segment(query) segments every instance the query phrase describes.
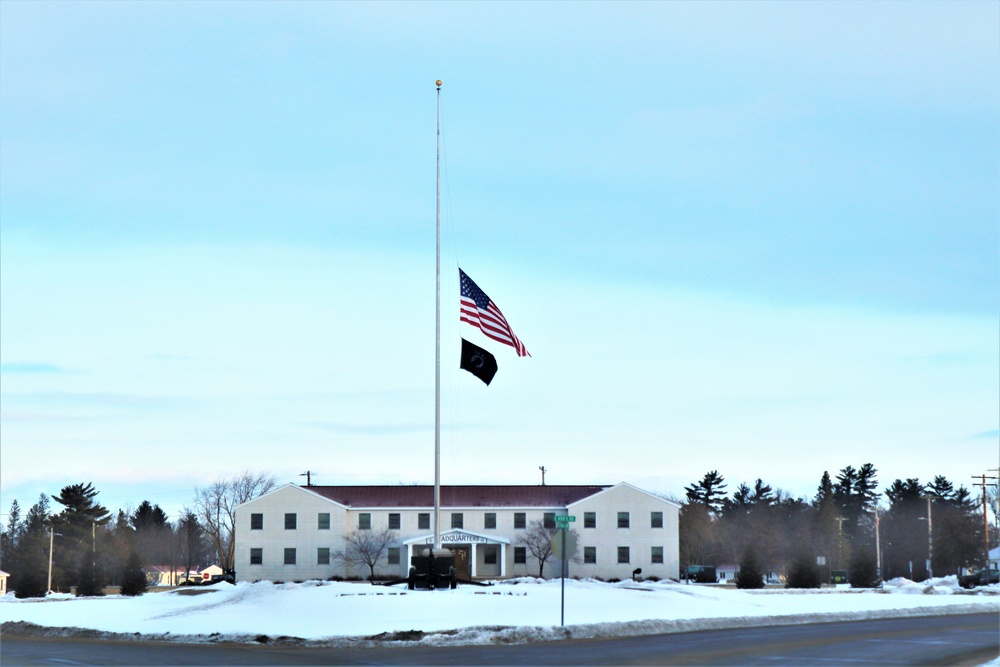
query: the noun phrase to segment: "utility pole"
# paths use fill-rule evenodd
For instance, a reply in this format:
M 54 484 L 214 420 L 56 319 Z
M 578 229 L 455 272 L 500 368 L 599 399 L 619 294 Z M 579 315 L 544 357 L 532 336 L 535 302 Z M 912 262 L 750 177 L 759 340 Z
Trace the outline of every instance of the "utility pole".
M 933 553 L 933 543 L 932 538 L 933 534 L 932 527 L 932 500 L 930 496 L 927 497 L 928 517 L 927 516 L 928 524 L 928 576 L 933 577 L 932 571 Z
M 989 531 L 987 507 L 987 479 L 993 480 L 997 480 L 998 476 L 989 476 L 985 474 L 975 476 L 974 474 L 973 479 L 980 479 L 980 483 L 974 483 L 973 486 L 982 486 L 983 521 L 984 553 L 983 570 L 989 570 Z
M 539 466 L 539 470 L 541 471 L 542 475 L 542 486 L 545 486 L 545 478 L 546 468 L 543 466 Z
M 55 534 L 54 531 L 54 527 L 50 525 L 50 547 L 48 567 L 48 576 L 47 593 L 52 591 L 52 579 L 53 561 L 54 539 Z
M 48 567 L 48 574 L 47 593 L 52 591 L 52 567 L 53 559 L 54 537 L 54 528 L 50 525 L 50 549 Z
M 877 574 L 880 580 L 882 576 L 881 565 L 880 535 L 879 524 L 879 509 L 877 503 L 873 509 L 875 516 L 875 526 L 876 548 L 877 570 Z
M 838 523 L 838 569 L 843 569 L 842 556 L 842 526 L 843 522 L 848 518 L 839 516 L 834 518 Z
M 315 474 L 308 470 L 307 471 L 299 475 L 300 476 L 305 476 L 307 477 L 307 481 L 306 485 L 307 487 L 311 486 L 311 474 Z
M 934 496 L 931 493 L 924 496 L 927 502 L 927 517 L 926 517 L 928 528 L 928 553 L 927 564 L 928 576 L 929 578 L 933 577 L 932 564 L 933 553 L 932 530 L 932 500 Z

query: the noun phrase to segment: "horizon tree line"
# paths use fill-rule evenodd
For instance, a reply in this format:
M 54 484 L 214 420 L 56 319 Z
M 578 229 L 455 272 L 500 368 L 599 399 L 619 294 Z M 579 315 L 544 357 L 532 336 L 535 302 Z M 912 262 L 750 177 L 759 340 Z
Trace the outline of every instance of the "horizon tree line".
M 725 478 L 714 469 L 686 488 L 680 512 L 680 566 L 739 564 L 750 548 L 764 572 L 787 572 L 795 565 L 825 559 L 827 571 L 849 569 L 853 560 L 875 555 L 875 532 L 878 525 L 883 580 L 901 576 L 917 580 L 955 573 L 984 563 L 983 521 L 979 505 L 969 490 L 939 475 L 926 484 L 915 478 L 897 479 L 880 493 L 875 467 L 867 462 L 859 468 L 845 466 L 834 479 L 824 470 L 812 500 L 793 497 L 758 478 L 752 484 L 740 483 L 730 495 Z M 227 573 L 234 569 L 235 507 L 275 488 L 275 476 L 247 471 L 196 490 L 194 500 L 173 522 L 157 504 L 143 499 L 135 509 L 121 508 L 114 514 L 95 500 L 99 492 L 89 483 L 68 485 L 52 496 L 43 493 L 25 513 L 16 498 L 12 501 L 6 525 L 0 531 L 0 568 L 10 573 L 9 589 L 43 596 L 49 587 L 49 559 L 51 546 L 51 590 L 66 591 L 75 586 L 79 595 L 99 594 L 103 586 L 136 582 L 136 568 L 164 565 L 187 572 L 215 562 Z M 998 543 L 996 524 L 988 527 L 990 546 Z M 997 502 L 996 488 L 988 490 L 992 501 Z
M 24 513 L 17 499 L 12 499 L 7 521 L 0 531 L 0 568 L 9 574 L 9 588 L 20 597 L 44 596 L 48 591 L 67 592 L 75 588 L 77 595 L 100 595 L 105 586 L 121 586 L 141 593 L 145 589 L 148 569 L 154 566 L 167 566 L 172 574 L 179 569 L 187 573 L 216 562 L 225 571 L 232 571 L 236 506 L 274 488 L 275 477 L 247 471 L 231 479 L 223 479 L 203 489 L 196 489 L 193 507 L 185 507 L 173 522 L 160 506 L 148 500 L 142 500 L 136 508 L 120 508 L 115 515 L 95 499 L 99 493 L 90 482 L 64 486 L 58 495 L 41 494 L 36 502 Z M 62 507 L 53 509 L 52 500 Z
M 868 462 L 859 467 L 845 466 L 834 478 L 824 470 L 813 499 L 795 498 L 757 478 L 752 485 L 741 483 L 730 495 L 724 476 L 714 469 L 686 488 L 680 514 L 680 565 L 739 565 L 750 551 L 765 573 L 788 574 L 794 568 L 819 563 L 827 577 L 831 571 L 868 567 L 863 561 L 881 562 L 881 579 L 904 577 L 919 581 L 929 577 L 960 573 L 962 569 L 986 565 L 982 510 L 968 489 L 961 485 L 957 488 L 940 474 L 926 484 L 915 478 L 894 480 L 885 490 L 878 491 L 877 470 Z M 989 545 L 997 544 L 997 525 L 989 526 Z

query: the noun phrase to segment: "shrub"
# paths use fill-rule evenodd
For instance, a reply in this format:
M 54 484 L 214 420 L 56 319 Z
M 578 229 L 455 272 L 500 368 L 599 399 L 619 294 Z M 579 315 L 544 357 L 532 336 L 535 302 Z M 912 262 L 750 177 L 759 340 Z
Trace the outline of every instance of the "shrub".
M 82 557 L 79 582 L 76 588 L 76 596 L 104 596 L 103 588 L 104 584 L 100 569 L 98 568 L 93 559 L 87 554 Z
M 122 577 L 121 594 L 127 596 L 137 596 L 146 592 L 147 588 L 147 580 L 141 566 L 140 558 L 137 552 L 131 552 L 123 568 Z
M 801 552 L 794 557 L 789 567 L 786 582 L 786 588 L 820 588 L 821 578 L 819 567 L 816 564 L 814 559 L 809 553 Z
M 876 588 L 881 585 L 881 581 L 878 575 L 876 562 L 873 556 L 867 553 L 862 552 L 857 554 L 851 561 L 850 568 L 848 575 L 848 580 L 852 588 Z
M 764 587 L 763 577 L 764 573 L 753 545 L 749 545 L 744 552 L 736 578 L 736 585 L 738 589 L 758 589 Z
M 28 569 L 20 574 L 17 580 L 16 588 L 14 592 L 16 598 L 22 599 L 27 598 L 44 597 L 46 593 L 46 580 L 41 574 L 35 571 Z

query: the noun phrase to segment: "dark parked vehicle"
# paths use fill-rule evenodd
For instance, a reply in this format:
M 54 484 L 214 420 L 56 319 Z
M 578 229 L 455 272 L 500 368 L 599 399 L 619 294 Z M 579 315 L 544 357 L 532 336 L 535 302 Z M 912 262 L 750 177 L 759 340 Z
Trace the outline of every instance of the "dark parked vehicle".
M 718 579 L 715 566 L 692 565 L 686 567 L 683 574 L 683 578 L 690 582 L 701 583 L 717 583 Z
M 959 584 L 964 588 L 970 589 L 981 585 L 996 584 L 1000 583 L 1000 570 L 996 569 L 982 570 L 959 577 Z

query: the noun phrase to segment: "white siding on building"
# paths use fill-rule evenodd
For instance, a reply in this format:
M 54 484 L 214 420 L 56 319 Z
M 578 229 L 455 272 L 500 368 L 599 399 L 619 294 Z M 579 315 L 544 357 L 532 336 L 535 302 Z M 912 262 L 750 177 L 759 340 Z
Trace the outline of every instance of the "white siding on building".
M 542 521 L 546 514 L 577 516 L 571 527 L 579 534 L 579 563 L 569 563 L 569 576 L 627 579 L 639 567 L 644 577 L 679 578 L 678 505 L 622 482 L 565 506 L 471 506 L 441 507 L 441 530 L 448 546 L 469 551 L 469 575 L 482 578 L 537 576 L 539 563 L 527 552 L 524 564 L 514 562 L 519 540 L 534 521 Z M 383 558 L 375 572 L 388 576 L 406 577 L 409 567 L 408 555 L 432 541 L 432 528 L 419 528 L 419 515 L 434 513 L 431 507 L 347 507 L 306 487 L 288 484 L 236 508 L 236 550 L 235 565 L 237 581 L 302 581 L 335 577 L 368 577 L 367 566 L 350 568 L 332 557 L 345 548 L 345 534 L 362 529 L 362 516 L 373 531 L 389 527 L 392 515 L 398 515 L 399 527 L 391 547 L 400 551 L 399 564 L 390 564 Z M 545 576 L 558 576 L 560 566 L 553 556 L 544 567 Z M 596 548 L 596 563 L 582 563 L 584 547 Z M 591 511 L 596 518 L 596 528 L 585 528 L 584 515 Z M 618 512 L 628 513 L 629 528 L 618 528 Z M 320 549 L 329 549 L 329 564 L 316 563 Z M 662 514 L 662 528 L 650 525 L 653 512 Z M 329 529 L 320 529 L 319 515 L 330 514 Z M 524 513 L 525 529 L 515 528 L 515 516 Z M 628 548 L 628 562 L 619 563 L 619 548 Z M 461 527 L 452 531 L 453 515 L 461 515 Z M 285 515 L 295 515 L 294 528 L 286 528 Z M 294 563 L 285 563 L 288 549 L 294 549 Z M 253 528 L 253 515 L 261 515 L 261 528 Z M 653 562 L 654 550 L 662 554 L 662 563 Z M 250 562 L 256 553 L 261 562 Z
M 596 547 L 596 563 L 584 563 L 571 565 L 571 572 L 580 576 L 599 576 L 603 578 L 628 579 L 636 568 L 641 568 L 643 577 L 655 576 L 662 579 L 679 577 L 678 509 L 676 505 L 635 487 L 622 483 L 569 506 L 569 513 L 577 517 L 577 521 L 573 524 L 579 536 L 578 546 L 581 558 L 585 547 Z M 584 528 L 586 512 L 593 512 L 597 524 L 592 528 Z M 619 548 L 628 548 L 628 562 L 619 562 Z M 663 527 L 652 527 L 653 512 L 659 513 Z M 619 513 L 628 515 L 628 528 L 619 527 Z M 658 548 L 663 563 L 653 563 L 653 547 Z
M 317 555 L 320 549 L 329 549 L 330 555 L 344 548 L 344 536 L 348 529 L 346 508 L 301 487 L 287 484 L 236 509 L 235 564 L 238 581 L 267 580 L 289 582 L 315 579 L 324 580 L 339 573 L 343 577 L 343 567 L 331 561 L 329 565 L 317 565 Z M 319 514 L 330 514 L 330 529 L 319 529 Z M 251 529 L 252 514 L 261 514 L 263 520 L 261 529 Z M 295 549 L 295 564 L 285 564 L 285 549 Z M 292 514 L 296 516 L 294 529 L 285 529 L 285 514 Z M 251 549 L 260 549 L 261 564 L 251 564 Z

